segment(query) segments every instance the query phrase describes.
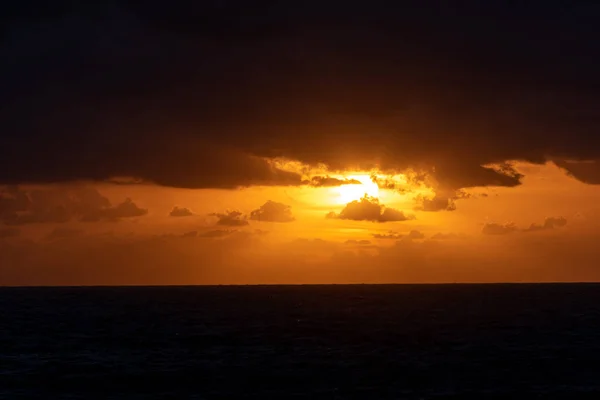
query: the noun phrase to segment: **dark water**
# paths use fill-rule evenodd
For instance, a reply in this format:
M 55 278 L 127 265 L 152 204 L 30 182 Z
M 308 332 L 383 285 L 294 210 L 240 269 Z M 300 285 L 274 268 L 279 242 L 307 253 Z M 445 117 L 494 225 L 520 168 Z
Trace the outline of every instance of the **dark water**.
M 324 399 L 515 398 L 600 398 L 600 285 L 569 284 L 561 285 L 287 286 L 253 287 L 53 288 L 0 288 L 0 398 L 55 398 L 59 399 L 90 398 L 140 399 L 144 398 L 245 399 Z

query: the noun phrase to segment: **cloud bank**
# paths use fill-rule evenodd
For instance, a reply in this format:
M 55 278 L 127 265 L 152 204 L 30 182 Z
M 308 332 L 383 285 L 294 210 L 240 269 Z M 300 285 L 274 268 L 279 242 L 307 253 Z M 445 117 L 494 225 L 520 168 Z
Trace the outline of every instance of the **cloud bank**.
M 347 4 L 307 2 L 292 5 L 293 13 L 271 1 L 257 6 L 253 18 L 245 18 L 247 7 L 241 1 L 200 5 L 165 3 L 158 7 L 140 3 L 102 4 L 92 14 L 83 3 L 48 15 L 41 29 L 33 7 L 19 6 L 20 14 L 6 13 L 6 32 L 0 48 L 5 60 L 0 69 L 0 184 L 41 183 L 132 177 L 167 186 L 191 188 L 234 188 L 253 185 L 302 185 L 305 180 L 300 174 L 276 168 L 270 160 L 278 156 L 335 169 L 378 166 L 384 170 L 400 171 L 410 167 L 427 175 L 440 192 L 485 185 L 517 186 L 523 177 L 508 168 L 484 167 L 513 159 L 539 163 L 551 159 L 578 179 L 590 183 L 600 183 L 597 164 L 600 159 L 599 110 L 600 58 L 595 56 L 600 32 L 588 29 L 597 14 L 594 4 L 545 4 L 543 9 L 487 3 L 448 18 L 437 10 L 408 2 L 383 7 L 377 2 L 364 7 Z M 452 205 L 441 197 L 422 204 L 424 210 L 450 209 Z M 45 218 L 64 219 L 59 210 Z M 561 43 L 561 53 L 548 43 Z M 310 184 L 333 183 L 324 179 Z

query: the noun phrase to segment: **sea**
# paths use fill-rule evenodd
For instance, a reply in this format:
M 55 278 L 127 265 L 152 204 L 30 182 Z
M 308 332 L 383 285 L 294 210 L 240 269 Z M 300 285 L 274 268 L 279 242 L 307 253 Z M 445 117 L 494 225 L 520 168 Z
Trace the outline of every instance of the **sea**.
M 455 284 L 451 285 L 345 285 L 13 288 L 0 288 L 0 399 L 427 399 L 600 399 L 600 284 Z

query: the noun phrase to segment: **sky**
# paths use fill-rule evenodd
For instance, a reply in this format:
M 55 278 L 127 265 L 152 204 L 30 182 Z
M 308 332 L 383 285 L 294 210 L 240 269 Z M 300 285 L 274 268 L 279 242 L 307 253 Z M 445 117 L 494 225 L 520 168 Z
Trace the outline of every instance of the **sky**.
M 31 0 L 9 3 L 0 22 L 0 285 L 115 285 L 508 282 L 600 281 L 600 103 L 599 6 L 588 2 L 463 2 L 455 7 L 443 2 L 258 1 L 250 3 L 242 1 L 109 1 L 99 4 L 56 1 L 51 4 Z

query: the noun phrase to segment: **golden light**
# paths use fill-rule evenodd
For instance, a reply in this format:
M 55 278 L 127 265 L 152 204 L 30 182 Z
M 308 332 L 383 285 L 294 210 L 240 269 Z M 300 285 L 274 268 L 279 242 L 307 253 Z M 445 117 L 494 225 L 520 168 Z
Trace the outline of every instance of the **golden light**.
M 355 184 L 343 185 L 332 189 L 335 195 L 337 203 L 341 204 L 345 204 L 361 198 L 366 194 L 366 195 L 374 197 L 379 197 L 379 188 L 377 184 L 372 181 L 369 175 L 348 175 L 343 178 L 349 179 L 353 179 L 362 183 L 360 184 Z

